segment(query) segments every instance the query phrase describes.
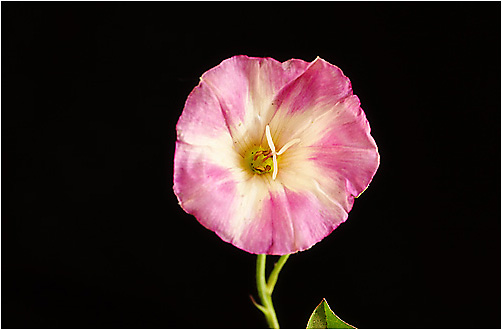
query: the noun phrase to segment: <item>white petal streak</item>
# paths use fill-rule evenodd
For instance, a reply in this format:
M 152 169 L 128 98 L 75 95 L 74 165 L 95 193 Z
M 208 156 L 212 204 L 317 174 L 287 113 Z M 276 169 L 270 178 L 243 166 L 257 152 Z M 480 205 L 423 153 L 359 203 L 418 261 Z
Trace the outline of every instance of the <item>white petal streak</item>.
M 349 214 L 347 212 L 340 202 L 335 199 L 334 199 L 322 189 L 318 181 L 313 179 L 315 187 L 317 191 L 318 192 L 325 198 L 330 202 L 335 205 L 340 209 L 344 211 L 342 212 L 347 215 Z
M 252 175 L 249 179 L 238 183 L 237 188 L 237 194 L 236 203 L 231 206 L 235 215 L 232 221 L 231 227 L 229 230 L 234 238 L 234 243 L 238 245 L 240 238 L 244 233 L 244 229 L 261 215 L 263 202 L 269 195 L 269 190 L 266 182 L 256 175 Z

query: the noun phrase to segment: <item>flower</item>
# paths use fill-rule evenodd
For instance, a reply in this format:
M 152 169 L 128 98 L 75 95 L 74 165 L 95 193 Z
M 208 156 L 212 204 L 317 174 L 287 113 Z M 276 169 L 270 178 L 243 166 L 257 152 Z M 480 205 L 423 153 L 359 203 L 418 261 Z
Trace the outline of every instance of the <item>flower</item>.
M 368 186 L 379 165 L 379 156 L 376 144 L 370 133 L 370 127 L 357 97 L 353 95 L 350 81 L 339 68 L 319 58 L 310 63 L 295 58 L 282 63 L 270 58 L 234 56 L 203 74 L 199 83 L 190 94 L 177 124 L 177 137 L 174 164 L 174 191 L 182 208 L 222 239 L 250 253 L 259 254 L 284 255 L 308 249 L 328 235 L 347 218 L 354 201 Z

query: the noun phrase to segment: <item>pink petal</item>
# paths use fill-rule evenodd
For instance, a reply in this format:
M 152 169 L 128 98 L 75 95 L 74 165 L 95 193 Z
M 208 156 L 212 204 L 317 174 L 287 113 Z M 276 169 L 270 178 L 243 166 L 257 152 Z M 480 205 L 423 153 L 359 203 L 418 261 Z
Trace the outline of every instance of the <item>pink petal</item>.
M 346 196 L 337 196 L 339 203 L 349 203 L 351 198 L 359 196 L 371 181 L 379 165 L 379 156 L 376 144 L 370 133 L 370 127 L 364 113 L 360 107 L 359 99 L 352 93 L 350 82 L 338 68 L 318 58 L 303 74 L 289 84 L 277 95 L 276 102 L 280 105 L 270 125 L 275 129 L 275 139 L 280 147 L 292 139 L 299 138 L 301 143 L 291 149 L 299 149 L 299 152 L 287 151 L 291 154 L 282 161 L 295 172 L 295 164 L 286 163 L 300 163 L 299 159 L 308 158 L 309 162 L 299 167 L 296 173 L 287 173 L 289 169 L 283 169 L 283 175 L 292 178 L 301 178 L 311 171 L 315 175 L 338 180 L 346 180 Z M 323 184 L 331 181 L 317 178 Z M 289 179 L 285 181 L 286 186 L 295 179 Z M 327 193 L 333 189 L 326 188 Z M 319 169 L 314 172 L 310 169 Z M 350 207 L 345 210 L 350 211 Z
M 364 113 L 360 107 L 359 99 L 355 96 L 350 96 L 338 104 L 336 108 L 341 108 L 332 116 L 326 116 L 325 120 L 327 128 L 321 131 L 317 132 L 319 139 L 314 143 L 308 146 L 312 153 L 311 160 L 315 161 L 315 165 L 326 171 L 334 171 L 339 176 L 344 177 L 347 181 L 348 193 L 355 197 L 359 196 L 366 188 L 371 181 L 379 165 L 379 156 L 376 144 L 370 133 L 370 128 Z
M 222 108 L 229 124 L 237 125 L 240 122 L 244 121 L 246 111 L 252 111 L 260 115 L 267 110 L 277 92 L 289 82 L 303 73 L 309 64 L 301 60 L 294 59 L 281 63 L 271 58 L 264 58 L 250 57 L 241 55 L 224 60 L 221 64 L 203 74 L 201 81 L 209 85 L 219 100 Z M 250 100 L 255 107 L 251 109 L 247 108 Z
M 351 95 L 340 102 L 332 109 L 332 113 L 322 118 L 327 123 L 322 131 L 316 131 L 320 139 L 310 146 L 322 147 L 323 148 L 337 146 L 342 146 L 376 150 L 376 144 L 370 134 L 370 126 L 363 111 L 360 107 L 360 102 L 357 96 Z
M 230 169 L 217 165 L 208 157 L 206 148 L 192 145 L 177 141 L 176 145 L 174 169 L 174 191 L 183 209 L 188 213 L 193 215 L 207 228 L 213 231 L 219 231 L 226 226 L 229 219 L 233 217 L 232 211 L 227 205 L 232 202 L 236 195 L 236 184 L 233 179 Z
M 260 58 L 244 56 L 235 56 L 224 61 L 219 65 L 203 74 L 201 78 L 201 84 L 207 84 L 219 101 L 221 110 L 225 119 L 228 128 L 234 139 L 240 139 L 239 143 L 245 143 L 247 139 L 253 140 L 256 134 L 262 134 L 265 126 L 269 121 L 275 111 L 275 108 L 272 104 L 273 99 L 281 88 L 304 72 L 309 63 L 294 59 L 281 63 L 271 58 Z
M 241 55 L 226 59 L 222 63 L 203 74 L 199 84 L 188 97 L 182 114 L 177 124 L 178 140 L 197 145 L 205 145 L 208 139 L 227 134 L 234 140 L 234 144 L 241 150 L 263 133 L 264 128 L 276 110 L 272 105 L 273 98 L 281 88 L 305 71 L 309 63 L 300 60 L 294 59 L 281 63 L 271 58 L 256 58 Z
M 311 111 L 327 105 L 333 105 L 347 96 L 352 94 L 351 84 L 349 80 L 339 68 L 319 58 L 317 58 L 299 77 L 283 88 L 277 96 L 274 103 L 280 108 L 284 109 L 289 113 Z
M 228 129 L 218 100 L 214 94 L 207 85 L 202 83 L 195 87 L 188 97 L 183 111 L 176 126 L 177 130 L 178 140 L 195 145 L 205 145 L 210 139 L 225 135 L 230 137 Z
M 251 253 L 262 253 L 272 255 L 282 255 L 306 250 L 321 240 L 334 230 L 337 226 L 347 218 L 347 212 L 335 204 L 325 205 L 313 192 L 296 192 L 285 188 L 280 191 L 271 194 L 264 202 L 263 208 L 257 220 L 244 229 L 244 233 L 238 242 L 233 242 L 239 247 Z

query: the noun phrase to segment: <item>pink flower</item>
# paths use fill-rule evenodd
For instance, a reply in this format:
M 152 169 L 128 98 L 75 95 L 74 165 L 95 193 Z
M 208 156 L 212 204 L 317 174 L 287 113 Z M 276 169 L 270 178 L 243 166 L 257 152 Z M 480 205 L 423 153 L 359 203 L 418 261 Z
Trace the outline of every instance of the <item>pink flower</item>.
M 196 217 L 199 222 L 224 240 L 250 253 L 283 255 L 308 249 L 328 235 L 347 218 L 354 201 L 367 187 L 379 166 L 379 154 L 364 113 L 360 107 L 359 99 L 352 93 L 350 81 L 339 68 L 319 58 L 310 63 L 295 59 L 281 63 L 273 59 L 237 56 L 230 58 L 203 74 L 198 85 L 189 96 L 177 125 L 177 138 L 174 165 L 174 191 L 183 209 Z

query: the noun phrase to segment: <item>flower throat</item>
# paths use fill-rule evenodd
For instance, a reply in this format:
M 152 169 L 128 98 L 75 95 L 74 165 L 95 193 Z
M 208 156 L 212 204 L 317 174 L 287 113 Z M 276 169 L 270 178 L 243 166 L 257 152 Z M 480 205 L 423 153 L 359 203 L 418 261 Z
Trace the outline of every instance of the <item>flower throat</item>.
M 258 147 L 251 151 L 251 157 L 250 164 L 251 168 L 255 173 L 259 174 L 268 173 L 273 171 L 274 167 L 272 152 L 270 149 L 265 149 Z
M 272 172 L 272 179 L 275 180 L 278 172 L 278 168 L 277 157 L 283 153 L 289 148 L 293 145 L 300 142 L 300 139 L 294 139 L 285 144 L 277 153 L 272 138 L 269 125 L 267 125 L 265 130 L 268 146 L 270 148 L 256 147 L 252 149 L 249 158 L 249 162 L 251 169 L 254 173 L 261 174 L 268 173 Z

